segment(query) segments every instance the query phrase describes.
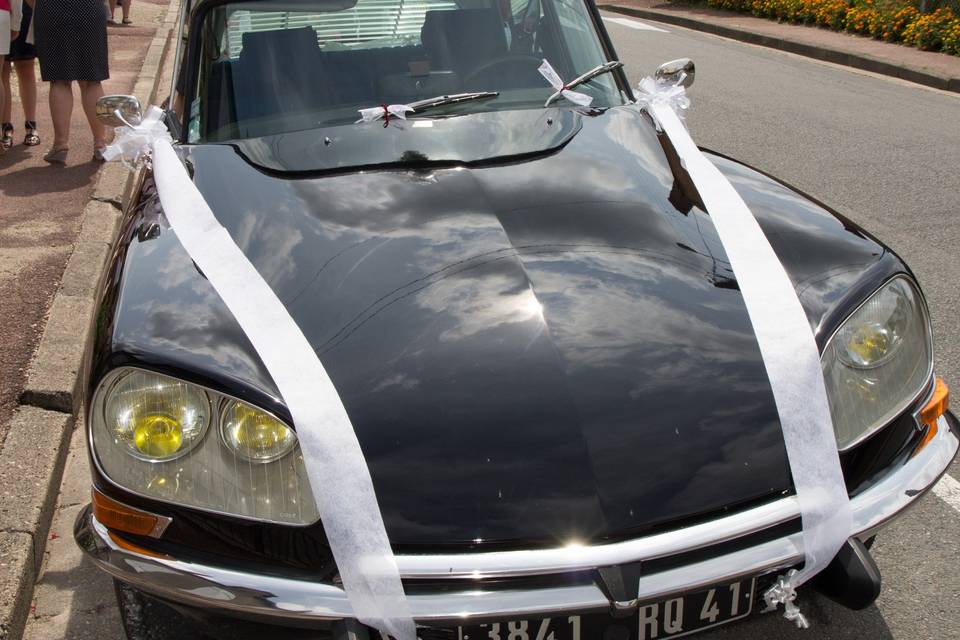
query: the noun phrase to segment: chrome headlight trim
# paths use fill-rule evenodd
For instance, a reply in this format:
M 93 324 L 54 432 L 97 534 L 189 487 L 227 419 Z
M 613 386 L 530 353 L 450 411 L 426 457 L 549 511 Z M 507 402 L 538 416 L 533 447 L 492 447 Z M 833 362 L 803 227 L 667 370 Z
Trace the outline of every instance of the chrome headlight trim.
M 104 421 L 102 413 L 107 390 L 115 383 L 116 378 L 127 372 L 141 372 L 165 376 L 193 386 L 203 391 L 211 402 L 213 411 L 201 444 L 188 453 L 197 453 L 209 441 L 215 442 L 218 447 L 227 447 L 220 438 L 219 413 L 218 407 L 221 402 L 237 401 L 250 405 L 239 397 L 167 373 L 141 367 L 124 365 L 108 371 L 96 384 L 87 413 L 87 443 L 93 465 L 99 474 L 111 485 L 129 494 L 162 504 L 171 504 L 178 507 L 192 509 L 200 512 L 253 522 L 275 524 L 288 527 L 303 528 L 315 526 L 320 521 L 311 487 L 307 481 L 305 495 L 309 498 L 314 517 L 297 522 L 241 513 L 211 506 L 201 506 L 154 495 L 119 481 L 110 474 L 104 464 L 94 438 L 98 419 L 102 427 Z M 161 461 L 161 465 L 171 463 L 183 463 L 190 455 L 185 455 L 181 458 Z M 276 462 L 300 453 L 298 442 L 292 450 Z M 131 462 L 138 463 L 146 462 L 130 456 Z M 260 469 L 269 465 L 254 464 Z M 250 404 L 266 413 L 273 414 Z
M 899 281 L 904 283 L 912 292 L 915 304 L 915 312 L 919 315 L 924 331 L 925 347 L 929 355 L 922 381 L 914 391 L 904 395 L 901 401 L 892 404 L 890 408 L 875 420 L 856 437 L 837 449 L 841 453 L 851 450 L 877 433 L 931 392 L 931 386 L 934 376 L 933 337 L 928 306 L 919 286 L 912 277 L 904 273 L 899 273 L 887 279 L 867 296 L 844 319 L 834 330 L 824 345 L 821 355 L 821 365 L 824 370 L 824 377 L 827 378 L 827 358 L 833 357 L 835 340 L 849 322 L 871 301 L 893 283 Z M 896 355 L 896 353 L 869 367 L 859 367 L 836 356 L 841 365 L 855 371 L 866 374 L 880 370 L 891 362 Z M 836 412 L 833 408 L 834 398 L 830 397 L 830 386 L 827 380 L 828 399 L 831 403 L 831 413 L 836 421 Z

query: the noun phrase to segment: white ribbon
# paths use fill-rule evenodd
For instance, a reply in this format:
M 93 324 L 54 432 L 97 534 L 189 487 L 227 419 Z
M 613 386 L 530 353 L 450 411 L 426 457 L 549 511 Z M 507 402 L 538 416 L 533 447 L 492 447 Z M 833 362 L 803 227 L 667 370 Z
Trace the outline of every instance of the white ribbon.
M 559 94 L 576 104 L 582 106 L 589 106 L 592 102 L 592 97 L 583 93 L 578 92 L 567 89 L 565 84 L 551 64 L 544 58 L 538 70 L 541 74 L 554 88 Z
M 312 347 L 283 304 L 214 215 L 174 151 L 169 134 L 156 126 L 158 108 L 152 107 L 140 125 L 118 129 L 116 138 L 104 157 L 121 157 L 134 164 L 152 156 L 154 177 L 165 216 L 188 254 L 223 300 L 264 363 L 292 415 L 309 480 L 327 538 L 353 612 L 360 621 L 400 640 L 416 640 L 416 629 L 409 610 L 365 458 L 340 397 Z
M 155 181 L 165 214 L 185 249 L 229 308 L 266 366 L 293 416 L 310 482 L 346 593 L 358 620 L 402 640 L 415 640 L 416 633 L 365 460 L 354 431 L 337 392 L 308 341 L 280 301 L 213 214 L 176 155 L 158 109 L 152 106 L 140 125 L 117 129 L 117 137 L 104 156 L 136 164 L 152 155 Z M 765 595 L 768 603 L 785 603 L 787 618 L 806 623 L 795 604 L 795 589 L 828 565 L 850 534 L 852 519 L 838 456 L 816 342 L 792 283 L 750 210 L 730 183 L 693 143 L 678 114 L 690 105 L 681 87 L 663 85 L 647 78 L 641 84 L 639 101 L 669 138 L 697 188 L 729 258 L 754 329 L 775 400 L 802 516 L 805 564 L 802 570 L 782 576 Z M 546 59 L 539 70 L 561 94 L 577 104 L 588 105 L 591 97 L 567 90 Z M 411 107 L 394 105 L 361 110 L 362 121 L 374 121 L 391 113 L 403 119 Z
M 805 564 L 801 570 L 783 575 L 765 596 L 769 602 L 786 604 L 786 618 L 806 624 L 794 602 L 797 588 L 827 566 L 851 534 L 852 516 L 838 453 L 816 341 L 795 288 L 757 221 L 731 183 L 695 145 L 679 116 L 689 103 L 681 86 L 669 86 L 649 78 L 641 82 L 639 104 L 649 113 L 669 139 L 695 185 L 728 256 L 754 330 L 775 401 L 801 513 Z
M 361 116 L 360 120 L 355 123 L 362 123 L 371 122 L 382 119 L 385 120 L 384 126 L 388 125 L 390 116 L 392 116 L 406 121 L 406 114 L 416 111 L 411 106 L 403 104 L 392 104 L 390 105 L 383 105 L 376 107 L 366 108 L 358 110 Z
M 764 612 L 776 610 L 779 604 L 784 604 L 784 618 L 795 623 L 798 628 L 805 629 L 810 627 L 808 620 L 801 612 L 795 602 L 797 594 L 793 581 L 794 577 L 798 572 L 792 569 L 787 574 L 779 576 L 776 581 L 763 595 L 766 605 Z
M 654 103 L 663 104 L 669 107 L 680 119 L 684 120 L 686 112 L 690 105 L 690 100 L 686 95 L 685 88 L 680 85 L 669 85 L 657 82 L 654 78 L 648 76 L 641 80 L 638 88 L 637 103 L 642 109 L 650 110 Z
M 130 167 L 134 167 L 149 160 L 153 143 L 159 139 L 171 143 L 172 139 L 163 120 L 163 110 L 156 106 L 150 106 L 139 123 L 130 123 L 132 126 L 123 126 L 115 128 L 115 134 L 113 142 L 103 152 L 104 159 L 110 161 L 120 158 L 123 163 Z

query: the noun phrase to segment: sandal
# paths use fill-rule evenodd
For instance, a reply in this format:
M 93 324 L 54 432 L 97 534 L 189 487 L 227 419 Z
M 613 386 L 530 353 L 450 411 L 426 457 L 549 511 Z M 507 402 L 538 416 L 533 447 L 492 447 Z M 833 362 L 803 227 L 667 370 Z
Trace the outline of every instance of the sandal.
M 14 128 L 12 123 L 7 122 L 2 124 L 1 131 L 2 129 L 2 137 L 0 137 L 0 148 L 3 152 L 9 150 L 13 145 L 13 138 Z
M 95 162 L 105 162 L 104 152 L 105 152 L 107 147 L 104 143 L 103 145 L 97 145 L 94 147 L 92 159 Z
M 25 121 L 25 128 L 27 132 L 25 136 L 23 144 L 26 146 L 36 146 L 41 143 L 41 139 L 37 132 L 37 125 L 36 121 Z
M 43 160 L 51 164 L 58 164 L 65 165 L 69 148 L 67 147 L 62 147 L 60 148 L 52 148 L 43 156 Z
M 132 25 L 133 23 L 131 19 L 127 18 L 126 18 L 122 20 L 122 24 L 125 25 Z

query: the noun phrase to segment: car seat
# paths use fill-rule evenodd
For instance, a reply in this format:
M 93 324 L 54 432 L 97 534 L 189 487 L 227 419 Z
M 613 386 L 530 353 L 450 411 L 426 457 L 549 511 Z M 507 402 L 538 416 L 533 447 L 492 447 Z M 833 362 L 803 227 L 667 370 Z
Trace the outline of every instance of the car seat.
M 233 71 L 233 85 L 236 102 L 236 113 L 239 121 L 280 113 L 295 113 L 318 107 L 322 103 L 323 79 L 320 63 L 320 51 L 315 30 L 308 26 L 302 28 L 245 32 L 242 37 L 242 50 Z
M 422 45 L 433 70 L 453 70 L 463 77 L 481 65 L 495 58 L 507 54 L 507 43 L 502 20 L 497 9 L 464 9 L 462 10 L 430 10 L 426 12 L 421 34 Z

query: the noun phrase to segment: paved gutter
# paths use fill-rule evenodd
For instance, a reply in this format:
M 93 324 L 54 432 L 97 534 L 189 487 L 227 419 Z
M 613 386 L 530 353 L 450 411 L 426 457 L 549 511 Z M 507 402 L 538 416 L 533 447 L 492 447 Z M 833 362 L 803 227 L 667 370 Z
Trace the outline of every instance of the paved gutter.
M 0 452 L 0 622 L 0 640 L 21 638 L 28 614 L 34 586 L 44 554 L 69 443 L 80 409 L 81 397 L 79 376 L 94 312 L 97 283 L 112 247 L 132 178 L 127 169 L 118 163 L 102 167 L 92 195 L 81 215 L 81 230 L 52 304 L 39 346 L 30 364 L 26 382 Z M 132 92 L 146 105 L 155 103 L 164 60 L 170 51 L 174 33 L 177 4 L 171 1 L 148 47 Z
M 897 78 L 947 91 L 960 92 L 960 57 L 934 52 L 926 52 L 901 45 L 882 42 L 859 36 L 808 26 L 783 23 L 733 12 L 716 10 L 696 5 L 639 0 L 614 3 L 599 3 L 602 9 L 648 20 L 671 24 L 724 37 Z

